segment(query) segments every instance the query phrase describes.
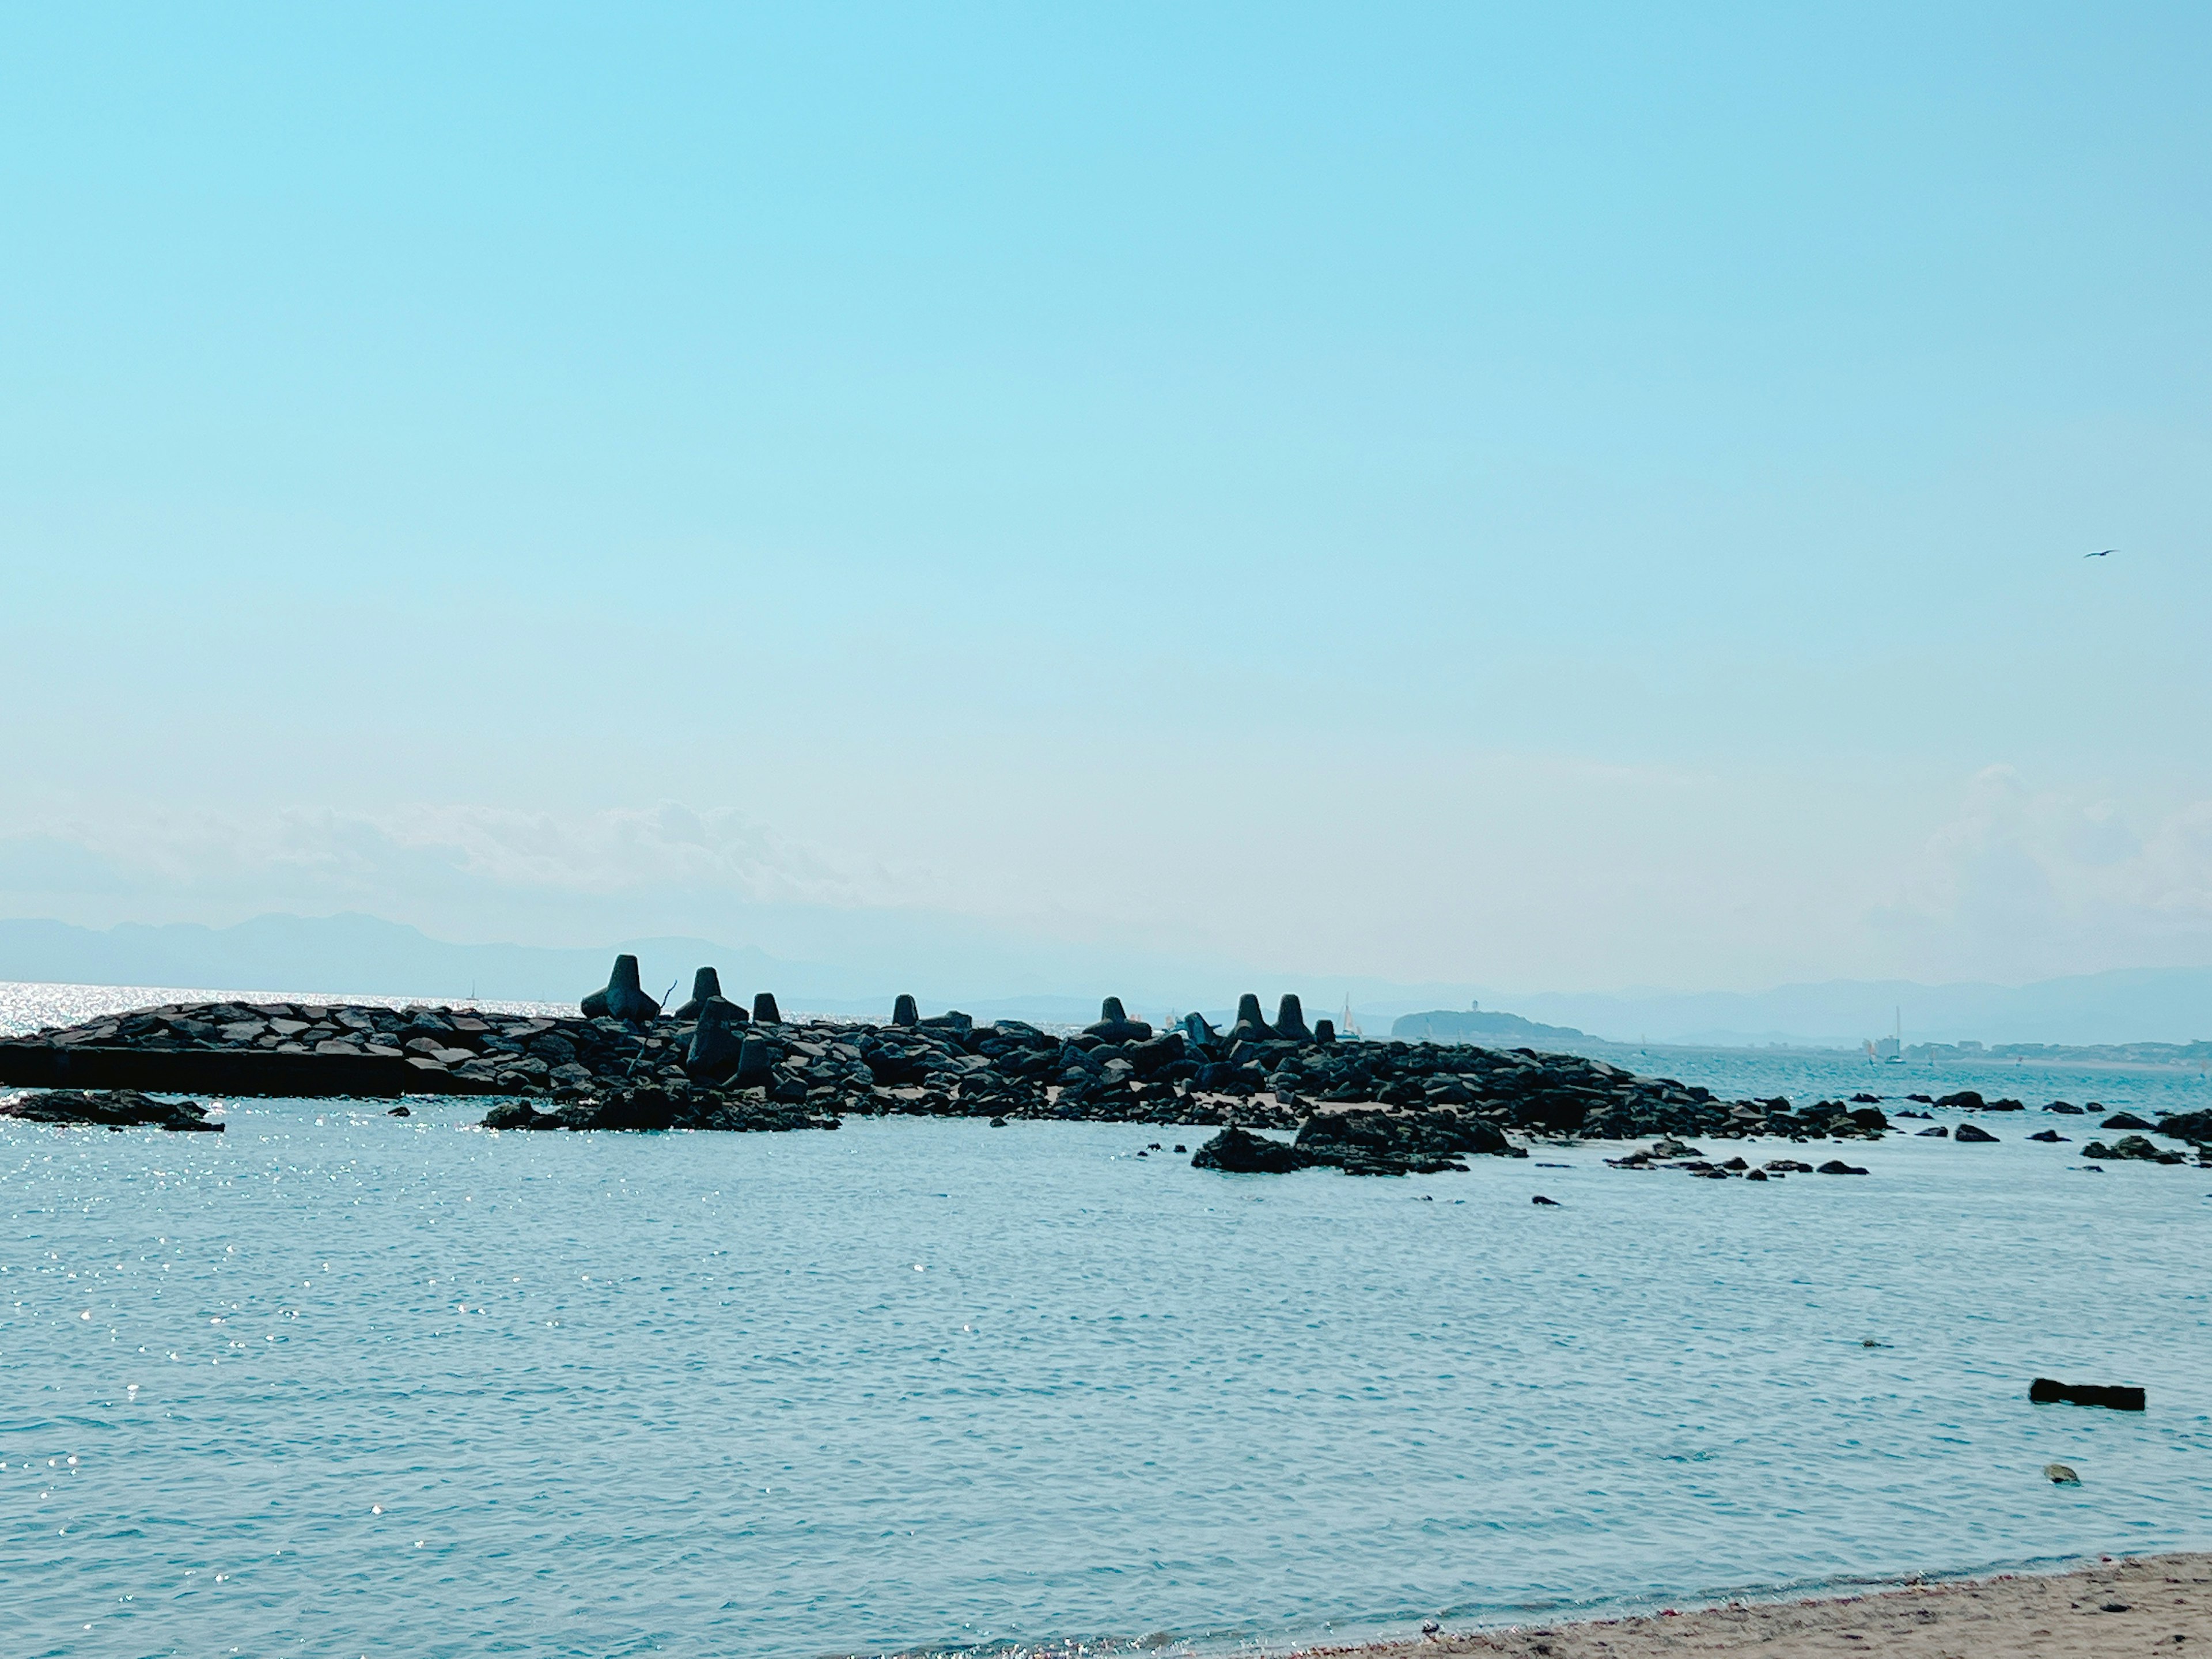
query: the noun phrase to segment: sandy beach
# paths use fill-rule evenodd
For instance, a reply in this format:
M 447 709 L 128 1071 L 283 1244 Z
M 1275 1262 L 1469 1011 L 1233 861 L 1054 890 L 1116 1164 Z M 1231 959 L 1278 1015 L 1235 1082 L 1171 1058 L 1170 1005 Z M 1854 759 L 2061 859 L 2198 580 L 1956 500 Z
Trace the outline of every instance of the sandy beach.
M 1637 1659 L 1648 1655 L 1761 1655 L 1769 1659 L 1860 1653 L 1899 1659 L 2094 1659 L 2191 1651 L 2212 1641 L 2212 1554 L 2188 1553 L 2112 1561 L 2062 1574 L 2010 1576 L 1921 1585 L 1857 1596 L 1764 1604 L 1735 1604 L 1696 1611 L 1437 1637 L 1415 1642 L 1309 1650 L 1422 1659 L 1438 1655 L 1541 1656 L 1541 1659 Z

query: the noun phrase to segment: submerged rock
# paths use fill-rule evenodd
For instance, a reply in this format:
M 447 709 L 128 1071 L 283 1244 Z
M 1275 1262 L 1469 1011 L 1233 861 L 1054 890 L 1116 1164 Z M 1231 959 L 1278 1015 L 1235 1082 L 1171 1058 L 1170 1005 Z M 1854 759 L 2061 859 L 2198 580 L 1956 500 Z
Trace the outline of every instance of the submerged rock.
M 2081 1484 L 2080 1476 L 2070 1466 L 2059 1462 L 2051 1462 L 2044 1465 L 2043 1473 L 2047 1480 L 2056 1485 L 2078 1486 Z

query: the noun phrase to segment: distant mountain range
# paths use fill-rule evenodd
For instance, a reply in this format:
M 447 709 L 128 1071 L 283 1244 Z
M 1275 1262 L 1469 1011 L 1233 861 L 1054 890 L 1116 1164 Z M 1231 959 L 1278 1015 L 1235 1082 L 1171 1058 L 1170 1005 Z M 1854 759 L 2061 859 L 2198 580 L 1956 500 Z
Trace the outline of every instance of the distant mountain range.
M 2212 967 L 2122 970 L 2015 986 L 1838 981 L 1747 993 L 1519 994 L 1471 985 L 1414 984 L 1150 962 L 1139 976 L 1122 967 L 1122 982 L 1091 983 L 1071 964 L 1088 958 L 1070 946 L 1049 973 L 1031 965 L 1017 983 L 937 985 L 875 965 L 796 961 L 685 936 L 636 939 L 584 949 L 446 943 L 407 926 L 356 914 L 311 919 L 273 914 L 231 927 L 122 925 L 103 932 L 47 920 L 0 921 L 0 980 L 254 991 L 377 994 L 441 1000 L 477 998 L 569 1002 L 602 984 L 617 951 L 637 954 L 647 990 L 687 992 L 694 969 L 712 963 L 732 996 L 769 988 L 791 1010 L 848 1014 L 883 1013 L 897 991 L 912 990 L 932 1012 L 955 1005 L 982 1019 L 1006 1016 L 1067 1024 L 1096 1019 L 1102 994 L 1122 994 L 1140 1018 L 1194 1009 L 1219 1019 L 1243 990 L 1301 993 L 1310 1018 L 1334 1012 L 1347 995 L 1371 1032 L 1397 1015 L 1428 1023 L 1440 1039 L 1449 1020 L 1465 1039 L 1527 1046 L 1589 1036 L 1611 1042 L 1739 1046 L 1771 1042 L 1846 1047 L 1890 1032 L 1899 1009 L 1906 1042 L 2182 1043 L 2212 1036 Z

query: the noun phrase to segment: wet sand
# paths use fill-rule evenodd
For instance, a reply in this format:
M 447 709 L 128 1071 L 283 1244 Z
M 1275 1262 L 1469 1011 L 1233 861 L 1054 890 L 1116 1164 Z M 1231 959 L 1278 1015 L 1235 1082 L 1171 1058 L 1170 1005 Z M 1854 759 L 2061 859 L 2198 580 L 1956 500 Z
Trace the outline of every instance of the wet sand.
M 1556 1659 L 1640 1659 L 1644 1656 L 1761 1656 L 1761 1659 L 1807 1659 L 1850 1654 L 1885 1656 L 1885 1659 L 2119 1659 L 2160 1654 L 2212 1653 L 2212 1554 L 2190 1553 L 2107 1562 L 2069 1572 L 1933 1583 L 1838 1599 L 1726 1606 L 1678 1613 L 1440 1636 L 1419 1641 L 1309 1651 L 1410 1659 L 1449 1655 L 1500 1655 Z

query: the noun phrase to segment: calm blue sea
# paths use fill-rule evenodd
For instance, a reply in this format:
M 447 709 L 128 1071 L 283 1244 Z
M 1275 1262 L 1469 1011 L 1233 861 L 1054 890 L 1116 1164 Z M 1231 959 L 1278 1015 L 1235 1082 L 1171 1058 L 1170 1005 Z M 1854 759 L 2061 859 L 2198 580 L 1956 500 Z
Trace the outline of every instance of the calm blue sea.
M 1595 1146 L 1415 1179 L 1215 1176 L 1159 1152 L 1193 1130 L 897 1121 L 784 1136 L 487 1135 L 467 1105 L 419 1104 L 409 1120 L 323 1103 L 230 1102 L 223 1137 L 0 1126 L 0 1617 L 9 1655 L 788 1656 L 1129 1648 L 1216 1651 L 1641 1605 L 2212 1542 L 2212 1170 L 2081 1165 L 2081 1119 L 2003 1117 L 1995 1147 L 1897 1137 L 1850 1152 L 1872 1175 L 1753 1184 L 1606 1170 Z M 1733 1094 L 1903 1092 L 1901 1068 L 1735 1054 L 1668 1070 Z M 2031 1094 L 2144 1107 L 2206 1103 L 2203 1081 L 2043 1073 Z M 2148 1384 L 2142 1417 L 2026 1404 L 2034 1375 Z M 2021 1138 L 2050 1123 L 2077 1139 L 2051 1148 Z M 2042 1479 L 2054 1459 L 2081 1473 L 2078 1489 Z

